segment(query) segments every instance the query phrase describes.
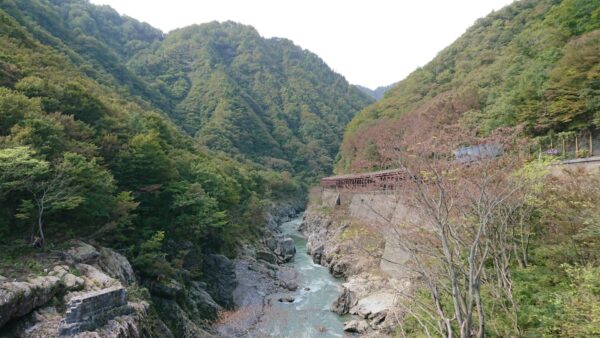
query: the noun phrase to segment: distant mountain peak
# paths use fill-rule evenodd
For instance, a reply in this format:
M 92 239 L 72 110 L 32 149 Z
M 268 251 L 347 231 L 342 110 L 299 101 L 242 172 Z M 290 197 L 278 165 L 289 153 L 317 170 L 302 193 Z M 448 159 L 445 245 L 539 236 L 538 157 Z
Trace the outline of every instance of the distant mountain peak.
M 394 87 L 398 82 L 396 82 L 389 85 L 384 86 L 380 86 L 375 89 L 371 89 L 367 87 L 359 85 L 355 85 L 360 91 L 368 95 L 376 100 L 380 100 L 384 95 L 387 91 Z

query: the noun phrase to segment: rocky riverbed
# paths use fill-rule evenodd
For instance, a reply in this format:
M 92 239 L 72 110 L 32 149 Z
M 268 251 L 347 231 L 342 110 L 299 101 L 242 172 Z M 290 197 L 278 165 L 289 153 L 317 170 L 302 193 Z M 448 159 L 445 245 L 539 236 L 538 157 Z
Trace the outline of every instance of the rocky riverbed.
M 251 332 L 251 336 L 267 337 L 340 337 L 344 335 L 342 318 L 330 310 L 330 304 L 342 293 L 341 281 L 329 274 L 328 269 L 313 262 L 312 257 L 307 254 L 306 245 L 306 238 L 297 230 L 302 219 L 298 218 L 283 224 L 280 228 L 283 235 L 292 237 L 297 252 L 292 262 L 287 263 L 283 267 L 292 270 L 295 276 L 296 287 L 286 292 L 279 292 L 266 296 L 265 314 Z
M 262 243 L 242 246 L 237 258 L 233 260 L 236 286 L 232 292 L 232 299 L 234 306 L 234 311 L 221 311 L 220 317 L 214 326 L 217 335 L 224 337 L 243 337 L 256 330 L 257 325 L 266 317 L 271 305 L 273 295 L 285 295 L 298 289 L 297 279 L 298 275 L 297 271 L 285 263 L 293 261 L 297 250 L 292 238 L 281 232 L 280 225 L 289 221 L 298 214 L 297 208 L 288 206 L 283 206 L 275 212 L 270 213 L 267 217 L 267 231 L 263 239 Z
M 340 315 L 355 315 L 344 322 L 344 331 L 366 336 L 379 337 L 386 336 L 392 332 L 397 322 L 399 315 L 397 307 L 397 291 L 408 287 L 407 282 L 390 278 L 379 268 L 385 240 L 377 233 L 372 231 L 359 222 L 348 217 L 348 212 L 328 213 L 319 212 L 314 208 L 310 208 L 304 215 L 301 229 L 308 239 L 307 250 L 315 262 L 327 268 L 331 274 L 345 280 L 342 284 L 342 291 L 337 298 L 331 305 L 331 310 Z
M 384 337 L 392 332 L 397 320 L 396 305 L 396 290 L 403 285 L 398 281 L 386 277 L 379 268 L 380 257 L 383 247 L 382 239 L 367 233 L 357 226 L 334 217 L 314 212 L 309 209 L 302 219 L 298 218 L 273 229 L 278 242 L 265 252 L 247 247 L 243 256 L 235 260 L 237 284 L 233 295 L 237 310 L 223 315 L 216 328 L 220 336 L 227 337 L 237 336 L 268 337 L 339 337 L 351 335 L 370 337 Z M 276 248 L 290 239 L 294 242 L 296 254 L 291 261 L 282 260 L 285 255 L 276 255 Z M 366 255 L 361 246 L 369 245 L 375 254 Z M 356 241 L 357 237 L 361 239 L 360 246 Z

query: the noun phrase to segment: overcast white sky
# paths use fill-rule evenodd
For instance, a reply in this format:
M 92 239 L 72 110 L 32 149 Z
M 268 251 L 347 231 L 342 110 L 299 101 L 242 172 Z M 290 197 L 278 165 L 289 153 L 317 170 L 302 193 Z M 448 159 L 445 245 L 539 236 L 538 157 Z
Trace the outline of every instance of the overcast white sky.
M 512 0 L 372 0 L 367 1 L 345 0 L 186 0 L 90 0 L 96 4 L 108 4 L 120 13 L 146 22 L 166 32 L 195 23 L 231 20 L 254 26 L 263 37 L 283 37 L 293 40 L 296 44 L 317 54 L 332 68 L 346 77 L 349 82 L 373 88 L 401 80 L 418 67 L 426 64 L 441 50 L 455 40 L 477 19 L 512 2 Z

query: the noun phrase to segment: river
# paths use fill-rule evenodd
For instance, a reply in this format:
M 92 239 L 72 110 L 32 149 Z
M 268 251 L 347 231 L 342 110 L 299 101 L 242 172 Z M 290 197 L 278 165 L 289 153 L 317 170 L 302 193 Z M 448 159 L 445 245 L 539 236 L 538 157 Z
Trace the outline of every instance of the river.
M 290 236 L 295 241 L 296 253 L 293 261 L 286 264 L 294 269 L 298 274 L 297 282 L 299 287 L 297 291 L 284 294 L 291 295 L 295 300 L 291 303 L 277 301 L 282 295 L 274 295 L 271 300 L 272 306 L 255 329 L 255 336 L 287 337 L 292 338 L 331 337 L 344 337 L 343 318 L 329 310 L 330 304 L 342 293 L 341 281 L 331 276 L 327 268 L 313 263 L 312 258 L 306 252 L 306 238 L 297 230 L 301 222 L 301 216 L 281 225 L 281 230 L 286 236 Z

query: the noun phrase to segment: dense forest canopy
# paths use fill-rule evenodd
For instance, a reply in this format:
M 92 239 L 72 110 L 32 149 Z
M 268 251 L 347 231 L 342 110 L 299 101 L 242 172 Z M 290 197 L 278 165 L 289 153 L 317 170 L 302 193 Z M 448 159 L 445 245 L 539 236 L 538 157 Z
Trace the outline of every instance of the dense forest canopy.
M 347 127 L 337 171 L 360 171 L 379 167 L 386 162 L 383 148 L 390 145 L 386 138 L 414 138 L 415 144 L 434 136 L 436 129 L 457 122 L 485 135 L 502 126 L 524 125 L 530 137 L 566 131 L 579 131 L 600 126 L 600 2 L 596 0 L 569 0 L 565 1 L 543 0 L 525 0 L 516 2 L 479 20 L 460 37 L 425 66 L 416 70 L 387 93 L 383 99 L 360 112 Z

